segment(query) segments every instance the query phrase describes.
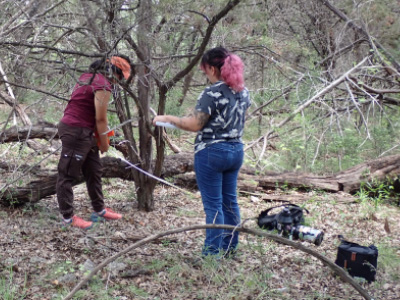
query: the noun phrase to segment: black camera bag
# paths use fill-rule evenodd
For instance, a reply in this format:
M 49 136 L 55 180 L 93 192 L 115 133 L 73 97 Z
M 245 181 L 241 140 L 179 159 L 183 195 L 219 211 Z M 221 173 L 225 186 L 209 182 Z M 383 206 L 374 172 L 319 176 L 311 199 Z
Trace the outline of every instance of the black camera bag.
M 353 277 L 361 277 L 366 279 L 370 283 L 375 280 L 377 266 L 378 250 L 376 246 L 372 245 L 368 247 L 344 240 L 340 235 L 341 243 L 338 248 L 337 257 L 334 263 L 347 270 L 349 274 Z
M 275 214 L 270 214 L 271 210 L 280 207 L 285 207 L 289 208 L 290 216 L 293 225 L 298 225 L 304 222 L 303 214 L 303 210 L 305 210 L 308 214 L 308 210 L 304 208 L 302 208 L 297 205 L 289 203 L 289 204 L 280 205 L 278 206 L 272 207 L 263 211 L 259 214 L 257 222 L 259 227 L 265 229 L 269 230 L 273 230 L 276 229 L 277 224 L 277 220 L 280 214 L 281 213 Z

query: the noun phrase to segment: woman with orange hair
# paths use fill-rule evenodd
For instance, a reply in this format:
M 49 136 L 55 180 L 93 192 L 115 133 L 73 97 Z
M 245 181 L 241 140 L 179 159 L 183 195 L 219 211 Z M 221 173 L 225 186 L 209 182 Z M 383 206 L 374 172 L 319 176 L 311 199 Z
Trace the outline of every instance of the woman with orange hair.
M 107 59 L 97 60 L 90 65 L 88 72 L 82 74 L 74 88 L 70 99 L 58 127 L 58 131 L 62 144 L 61 154 L 58 166 L 58 178 L 56 187 L 58 203 L 64 226 L 71 226 L 83 229 L 90 229 L 94 222 L 101 220 L 116 220 L 122 218 L 121 214 L 114 212 L 109 208 L 105 207 L 101 181 L 102 169 L 99 152 L 103 153 L 108 151 L 109 145 L 107 134 L 108 130 L 107 109 L 114 84 L 123 79 L 128 79 L 131 72 L 131 65 L 128 57 L 118 55 Z M 72 185 L 79 177 L 83 174 L 93 209 L 90 222 L 74 215 Z M 93 137 L 96 131 L 98 138 Z

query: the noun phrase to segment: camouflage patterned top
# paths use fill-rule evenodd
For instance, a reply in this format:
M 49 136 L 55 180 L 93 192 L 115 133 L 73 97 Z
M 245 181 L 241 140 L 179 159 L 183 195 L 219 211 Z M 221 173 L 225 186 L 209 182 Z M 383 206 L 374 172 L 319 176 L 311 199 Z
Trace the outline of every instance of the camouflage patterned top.
M 227 85 L 223 81 L 219 81 L 207 88 L 199 96 L 195 109 L 211 116 L 205 126 L 198 133 L 195 140 L 195 151 L 196 153 L 211 144 L 219 142 L 242 142 L 241 136 L 242 138 L 245 120 L 245 112 L 251 104 L 248 91 L 246 88 L 240 92 L 235 92 Z

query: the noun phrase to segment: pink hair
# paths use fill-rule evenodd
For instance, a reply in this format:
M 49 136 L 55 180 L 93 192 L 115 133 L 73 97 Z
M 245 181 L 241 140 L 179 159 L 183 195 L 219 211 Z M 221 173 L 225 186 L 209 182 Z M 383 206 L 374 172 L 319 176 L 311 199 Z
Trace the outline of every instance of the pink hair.
M 221 70 L 221 77 L 227 85 L 231 87 L 234 91 L 239 92 L 245 88 L 243 75 L 244 65 L 240 57 L 231 53 L 226 56 L 224 63 L 220 70 Z

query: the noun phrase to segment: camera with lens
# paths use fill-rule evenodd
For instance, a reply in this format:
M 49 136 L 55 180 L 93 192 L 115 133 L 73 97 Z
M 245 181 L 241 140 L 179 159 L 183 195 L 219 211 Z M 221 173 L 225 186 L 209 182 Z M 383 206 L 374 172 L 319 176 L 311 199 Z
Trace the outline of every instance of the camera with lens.
M 304 224 L 303 210 L 307 212 L 309 211 L 294 204 L 288 204 L 286 205 L 282 205 L 270 208 L 260 213 L 258 220 L 258 227 L 269 230 L 277 230 L 278 234 L 291 240 L 298 240 L 310 242 L 318 246 L 322 243 L 324 234 L 323 231 L 302 225 Z M 272 209 L 278 208 L 279 207 L 283 207 L 280 213 L 274 214 L 270 213 Z

